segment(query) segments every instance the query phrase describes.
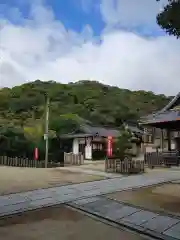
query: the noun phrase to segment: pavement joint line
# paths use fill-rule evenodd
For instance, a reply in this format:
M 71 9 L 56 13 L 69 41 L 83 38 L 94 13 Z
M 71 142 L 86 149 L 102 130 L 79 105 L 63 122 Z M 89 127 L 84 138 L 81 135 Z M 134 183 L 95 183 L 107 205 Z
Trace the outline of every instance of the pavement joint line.
M 166 181 L 150 184 L 148 185 L 141 185 L 133 187 L 129 187 L 122 189 L 114 191 L 115 192 L 120 192 L 124 191 L 133 190 L 141 189 L 150 187 L 155 186 L 161 185 L 166 183 L 167 184 L 173 182 L 170 180 Z M 101 195 L 107 195 L 105 194 L 107 193 L 103 194 Z M 109 193 L 114 193 L 112 192 L 111 192 Z M 109 194 L 108 192 L 107 194 Z
M 112 191 L 107 191 L 109 192 L 105 191 L 99 192 L 97 195 L 96 193 L 95 196 L 102 195 L 105 195 L 110 193 L 119 192 L 130 190 L 137 189 L 141 188 L 146 187 L 154 186 L 158 184 L 153 184 L 153 185 L 142 186 L 142 187 L 141 186 L 131 187 L 122 189 L 115 191 L 117 190 L 112 189 Z M 69 193 L 65 193 L 62 195 L 70 195 Z M 89 196 L 82 196 L 82 198 L 86 198 Z M 29 196 L 28 199 L 28 200 L 33 201 Z M 58 194 L 57 191 L 54 193 Z M 162 183 L 158 183 L 159 186 L 159 184 L 163 184 Z M 89 192 L 87 191 L 83 190 L 85 191 L 83 192 Z M 91 196 L 94 196 L 94 195 L 93 193 Z M 17 204 L 19 202 L 18 200 Z M 44 199 L 46 198 L 41 198 Z M 25 202 L 24 200 L 23 202 Z
M 144 185 L 145 184 L 121 189 L 117 189 L 115 188 L 110 191 L 101 191 L 97 193 L 83 196 L 74 198 L 72 199 L 64 199 L 63 201 L 56 199 L 54 203 L 50 204 L 52 205 L 56 205 L 57 201 L 59 203 L 66 203 L 74 201 L 80 199 L 93 197 L 106 195 L 106 194 L 115 192 L 120 191 L 125 191 L 131 189 L 136 189 L 144 187 L 148 187 L 165 183 L 171 182 L 174 180 L 174 176 L 173 179 L 169 180 L 158 180 L 153 183 Z M 48 189 L 46 189 L 46 191 L 54 189 L 53 193 L 55 193 L 56 197 L 57 199 L 59 194 L 60 195 L 57 190 L 61 190 L 59 189 L 61 188 L 65 189 L 67 187 L 68 189 L 68 184 L 67 186 L 59 187 L 55 187 Z M 88 184 L 85 183 L 81 184 L 75 184 L 76 187 L 72 190 L 78 191 L 78 190 L 83 193 L 85 189 L 79 190 L 81 189 L 77 189 L 78 186 L 86 185 Z M 36 190 L 32 191 L 28 191 L 31 195 L 35 194 L 38 190 L 40 194 L 41 189 Z M 108 183 L 108 181 L 104 180 L 100 180 L 104 183 Z M 30 203 L 34 203 L 32 202 L 37 200 L 36 199 L 34 200 L 30 199 L 30 202 Z M 117 180 L 116 179 L 112 179 L 112 183 L 109 186 L 113 185 L 113 180 Z M 18 194 L 11 194 L 11 198 L 12 197 Z M 37 207 L 40 208 L 45 207 L 42 205 L 40 206 Z M 62 197 L 65 196 L 65 194 L 63 194 Z M 40 200 L 47 199 L 45 198 L 44 198 Z M 93 181 L 94 185 L 95 187 L 95 183 Z M 18 201 L 15 203 L 19 203 Z M 25 202 L 29 202 L 29 201 L 25 201 Z M 23 209 L 26 211 L 24 207 Z M 122 180 L 121 178 L 120 182 Z M 44 191 L 44 190 L 45 189 L 41 190 Z M 27 192 L 23 193 L 26 194 L 26 193 Z M 176 179 L 177 181 L 177 176 Z M 35 209 L 37 208 L 32 208 Z M 92 183 L 91 181 L 90 183 Z M 72 187 L 70 188 L 72 189 Z M 12 205 L 11 203 L 10 205 Z
M 133 205 L 133 204 L 121 201 L 108 197 L 106 198 L 109 199 L 124 205 L 137 208 L 142 210 L 143 211 L 147 211 L 155 213 L 158 215 L 163 215 L 169 217 L 178 219 L 180 222 L 180 215 L 175 215 L 172 213 L 171 213 L 164 211 L 157 210 L 153 211 L 155 210 L 150 210 L 147 208 L 139 206 Z
M 133 233 L 137 233 L 133 230 L 129 229 L 126 227 L 120 226 L 120 224 L 114 223 L 112 221 L 106 220 L 102 218 L 96 216 L 86 212 L 85 215 L 91 218 L 99 221 L 105 224 L 116 228 L 122 230 L 127 231 Z M 67 205 L 65 206 L 68 207 L 68 208 L 76 211 L 82 213 L 83 213 L 85 212 L 80 209 L 74 208 L 73 206 Z M 140 236 L 142 236 L 146 238 L 146 239 L 153 240 L 154 240 L 154 238 L 152 239 L 152 238 L 147 236 L 143 234 L 140 234 Z M 139 234 L 137 235 L 139 236 Z
M 177 225 L 180 223 L 180 221 L 176 223 L 169 227 L 162 232 L 164 232 L 168 231 L 168 230 Z
M 140 226 L 143 230 L 143 232 L 146 231 L 153 231 L 157 233 L 158 234 L 155 230 L 151 230 L 147 228 L 146 228 L 142 226 L 150 220 L 151 221 L 159 216 L 166 217 L 163 213 L 159 214 L 155 212 L 149 210 L 145 210 L 137 207 L 133 205 L 128 206 L 130 205 L 125 204 L 122 202 L 118 202 L 119 205 L 123 206 L 127 206 L 136 208 L 138 210 L 139 208 L 139 211 L 137 211 L 122 217 L 114 220 L 115 222 L 119 221 L 122 223 L 120 224 L 129 225 L 129 224 L 132 225 L 136 226 L 136 228 L 140 228 Z M 155 216 L 148 220 L 143 221 L 141 224 L 137 224 L 127 220 L 128 221 L 124 221 L 123 218 L 127 218 L 139 212 L 145 212 L 143 211 L 147 211 L 155 214 Z M 84 211 L 86 211 L 92 214 L 95 214 L 104 218 L 103 213 L 99 212 L 98 209 L 88 209 L 88 203 L 82 204 L 76 204 L 76 202 L 72 201 L 74 202 L 69 203 L 69 205 L 75 208 L 81 209 Z M 169 230 L 173 227 L 179 224 L 180 224 L 180 219 L 173 215 L 171 216 L 166 216 L 169 217 L 173 220 L 173 219 L 179 221 L 175 223 L 174 223 L 166 228 L 161 232 L 161 234 L 166 235 L 166 239 L 177 239 L 169 236 L 164 233 Z M 111 217 L 105 216 L 105 218 L 109 219 L 109 221 L 113 221 Z M 101 195 L 101 200 L 105 199 L 107 198 Z M 112 199 L 109 199 L 110 201 L 117 202 Z M 108 204 L 106 204 L 102 206 L 108 206 Z M 96 202 L 101 201 L 99 200 L 94 201 Z M 108 198 L 106 199 L 108 200 Z
M 141 226 L 149 221 L 150 220 L 146 220 L 139 225 L 140 226 Z M 157 216 L 154 216 L 151 220 L 155 219 Z M 135 223 L 135 225 L 136 225 L 136 224 Z
M 134 213 L 141 212 L 141 210 L 139 210 L 137 211 L 132 213 L 128 215 L 125 216 L 127 217 L 132 216 Z M 121 218 L 118 219 L 121 220 L 125 217 L 121 217 Z
M 176 238 L 173 238 L 169 236 L 160 233 L 154 232 L 156 231 L 146 230 L 146 229 L 136 225 L 132 224 L 126 224 L 122 222 L 119 222 L 109 219 L 108 218 L 101 215 L 96 212 L 91 213 L 93 212 L 87 210 L 86 208 L 77 206 L 73 206 L 69 204 L 65 204 L 65 205 L 70 206 L 73 210 L 73 208 L 81 211 L 88 214 L 104 220 L 110 222 L 114 224 L 116 224 L 127 229 L 129 229 L 135 232 L 142 234 L 146 236 L 148 236 L 154 239 L 154 238 L 160 240 L 180 240 Z
M 74 186 L 81 186 L 91 183 L 102 182 L 102 183 L 104 182 L 108 182 L 109 179 L 105 179 L 106 180 L 99 180 L 87 182 L 78 183 L 65 185 L 62 185 L 54 187 L 40 188 L 30 191 L 26 191 L 14 193 L 2 195 L 2 197 L 7 196 L 13 196 L 19 194 L 23 194 L 27 193 L 32 194 L 35 192 L 40 191 L 45 191 L 49 190 L 48 191 L 52 190 L 56 192 L 57 192 L 57 189 L 69 187 L 67 186 L 71 186 L 71 189 L 75 189 Z M 146 187 L 150 186 L 157 185 L 164 183 L 168 183 L 176 180 L 178 180 L 176 177 L 175 180 L 174 179 L 168 180 L 162 180 L 157 183 L 156 182 L 149 185 L 140 185 L 132 187 L 127 187 L 129 188 L 117 190 L 118 191 L 123 191 L 127 190 L 134 189 L 142 187 Z M 121 181 L 122 180 L 128 177 L 124 177 L 119 179 L 117 179 Z M 115 180 L 118 178 L 112 178 L 114 179 L 110 179 L 111 180 Z M 180 178 L 178 179 L 180 180 Z

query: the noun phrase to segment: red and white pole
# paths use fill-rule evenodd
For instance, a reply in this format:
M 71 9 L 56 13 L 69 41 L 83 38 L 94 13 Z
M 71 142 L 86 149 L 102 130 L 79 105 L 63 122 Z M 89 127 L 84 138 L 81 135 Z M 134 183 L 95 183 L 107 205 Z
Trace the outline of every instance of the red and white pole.
M 34 150 L 34 160 L 38 160 L 38 149 L 37 146 Z
M 113 140 L 112 136 L 108 136 L 107 143 L 107 156 L 110 157 L 112 156 L 112 140 Z

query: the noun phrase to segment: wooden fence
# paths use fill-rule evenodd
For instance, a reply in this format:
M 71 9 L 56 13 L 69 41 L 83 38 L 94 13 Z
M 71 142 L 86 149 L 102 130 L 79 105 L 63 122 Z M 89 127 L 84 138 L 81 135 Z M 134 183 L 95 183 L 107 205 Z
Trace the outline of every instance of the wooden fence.
M 84 158 L 82 154 L 81 153 L 77 154 L 69 153 L 64 153 L 64 165 L 80 165 L 84 164 Z
M 132 160 L 128 158 L 126 158 L 122 161 L 118 159 L 106 159 L 105 162 L 105 170 L 106 172 L 117 173 L 126 174 L 139 173 L 144 172 L 144 161 L 142 160 Z
M 158 166 L 178 166 L 180 163 L 180 158 L 177 152 L 175 151 L 166 151 L 160 152 L 156 151 L 158 152 L 148 152 L 144 154 L 144 158 L 145 164 L 152 168 Z
M 0 156 L 0 165 L 7 166 L 17 167 L 21 167 L 38 168 L 44 168 L 45 166 L 45 161 L 33 160 L 25 158 L 18 157 L 14 157 Z M 55 163 L 49 162 L 48 164 L 48 168 L 55 167 L 56 165 Z

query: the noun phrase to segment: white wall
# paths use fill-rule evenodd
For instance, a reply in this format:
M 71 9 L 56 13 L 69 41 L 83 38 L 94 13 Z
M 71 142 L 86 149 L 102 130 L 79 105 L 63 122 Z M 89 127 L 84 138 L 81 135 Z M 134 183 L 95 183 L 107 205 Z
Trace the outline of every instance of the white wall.
M 90 160 L 92 159 L 92 145 L 89 144 L 85 146 L 85 159 Z
M 78 154 L 79 152 L 79 143 L 78 139 L 75 138 L 73 141 L 73 145 L 72 150 L 73 148 L 73 154 Z
M 90 160 L 92 159 L 92 143 L 91 139 L 87 139 L 85 149 L 85 159 Z
M 85 159 L 90 160 L 92 159 L 92 148 L 91 139 L 89 139 L 88 138 L 87 143 L 85 147 Z M 77 138 L 73 140 L 73 144 L 72 148 L 73 150 L 73 154 L 78 154 L 79 152 L 79 141 L 81 141 Z

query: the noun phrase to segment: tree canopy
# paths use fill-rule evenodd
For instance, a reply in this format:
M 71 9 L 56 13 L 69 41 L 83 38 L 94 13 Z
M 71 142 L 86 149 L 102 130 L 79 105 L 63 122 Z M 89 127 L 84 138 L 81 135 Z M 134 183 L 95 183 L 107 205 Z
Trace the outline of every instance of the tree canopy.
M 157 16 L 157 22 L 163 30 L 164 29 L 169 35 L 173 35 L 177 37 L 178 39 L 180 36 L 180 0 L 168 0 L 168 3 L 164 8 Z M 156 1 L 160 1 L 162 0 L 158 0 Z
M 115 151 L 115 155 L 119 157 L 120 157 L 121 160 L 123 160 L 126 154 L 127 156 L 128 154 L 127 150 L 131 148 L 132 146 L 131 141 L 132 137 L 132 133 L 122 125 L 119 130 L 120 130 L 120 132 L 119 136 L 114 143 L 114 147 L 113 147 Z
M 8 88 L 0 89 L 0 126 L 6 126 L 31 127 L 35 125 L 35 123 L 43 122 L 45 115 L 45 92 L 50 96 L 50 127 L 54 130 L 60 128 L 60 124 L 63 125 L 63 122 L 68 122 L 72 129 L 76 127 L 76 123 L 83 119 L 87 119 L 95 124 L 114 126 L 120 126 L 123 121 L 130 120 L 137 120 L 140 116 L 148 114 L 158 110 L 166 105 L 171 98 L 163 95 L 155 95 L 154 93 L 141 90 L 137 91 L 132 91 L 102 84 L 96 81 L 80 81 L 75 83 L 63 84 L 51 81 L 45 82 L 38 80 L 33 82 L 27 83 L 20 86 L 13 87 L 12 89 Z

